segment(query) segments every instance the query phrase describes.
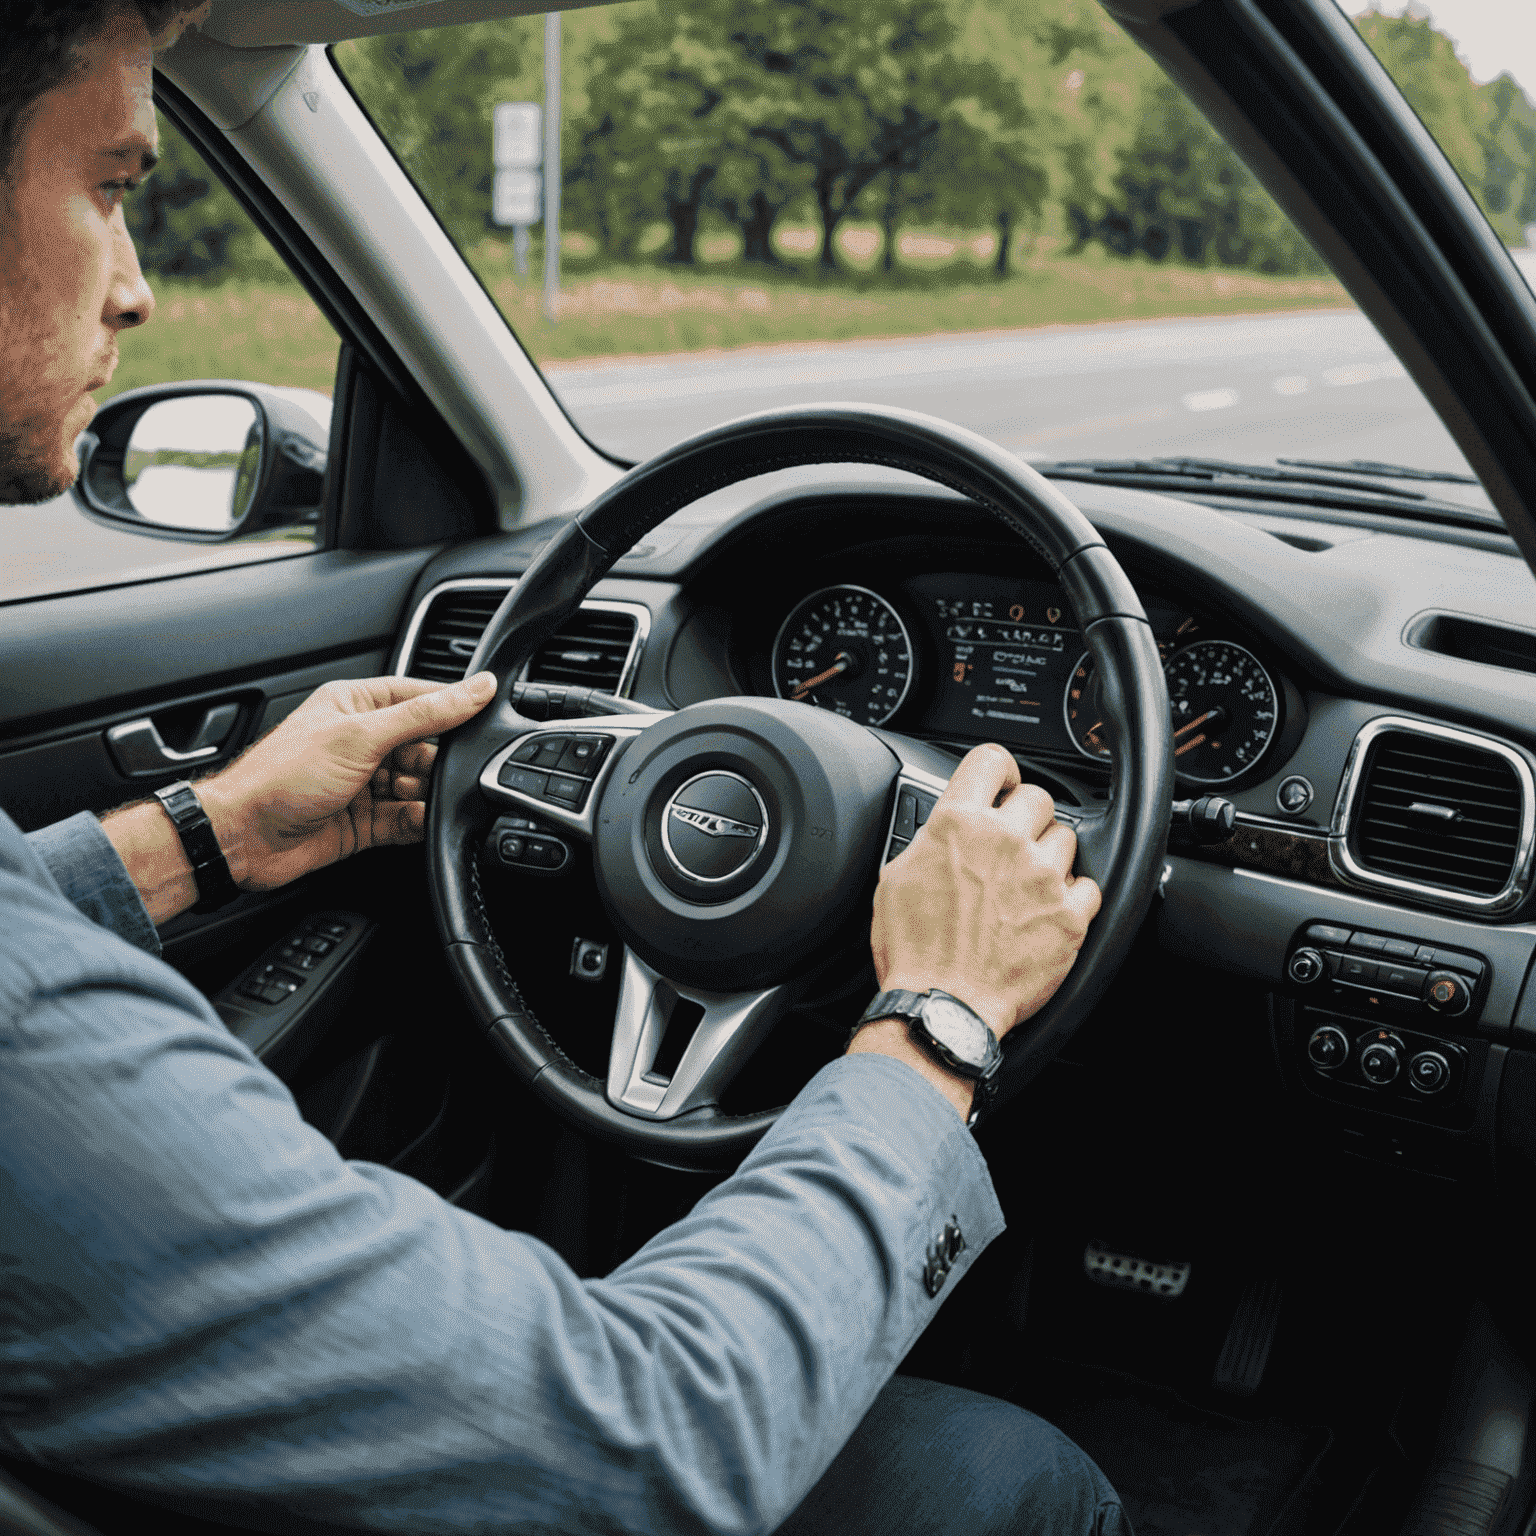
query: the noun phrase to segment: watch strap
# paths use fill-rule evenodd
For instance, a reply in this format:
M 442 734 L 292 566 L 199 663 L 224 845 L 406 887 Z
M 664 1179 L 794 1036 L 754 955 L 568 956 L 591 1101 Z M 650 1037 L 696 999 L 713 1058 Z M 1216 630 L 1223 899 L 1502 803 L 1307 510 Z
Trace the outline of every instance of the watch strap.
M 920 993 L 903 989 L 892 989 L 877 994 L 854 1027 L 850 1037 L 866 1024 L 888 1018 L 897 1018 L 907 1023 L 910 1035 L 942 1066 L 974 1084 L 972 1110 L 966 1122 L 968 1128 L 973 1128 L 992 1100 L 1003 1058 L 1000 1043 L 984 1020 L 958 998 L 948 993 L 938 993 L 971 1013 L 984 1028 L 991 1043 L 990 1060 L 985 1067 L 960 1059 L 928 1031 L 924 1022 L 923 1005 L 933 992 Z
M 181 779 L 154 792 L 176 829 L 184 851 L 192 867 L 200 899 L 192 910 L 199 912 L 214 911 L 227 905 L 241 894 L 234 880 L 211 823 L 191 784 Z

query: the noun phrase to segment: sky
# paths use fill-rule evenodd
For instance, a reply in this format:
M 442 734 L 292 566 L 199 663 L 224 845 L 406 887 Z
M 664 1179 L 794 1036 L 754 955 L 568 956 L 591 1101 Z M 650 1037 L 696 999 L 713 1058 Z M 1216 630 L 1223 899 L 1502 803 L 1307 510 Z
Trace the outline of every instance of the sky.
M 1418 14 L 1428 13 L 1436 29 L 1453 38 L 1475 81 L 1484 83 L 1507 71 L 1518 81 L 1528 98 L 1536 102 L 1536 0 L 1406 0 Z M 1359 0 L 1345 0 L 1346 8 L 1354 16 L 1370 8 L 1397 15 L 1405 9 L 1404 0 L 1380 0 L 1374 5 L 1361 4 Z

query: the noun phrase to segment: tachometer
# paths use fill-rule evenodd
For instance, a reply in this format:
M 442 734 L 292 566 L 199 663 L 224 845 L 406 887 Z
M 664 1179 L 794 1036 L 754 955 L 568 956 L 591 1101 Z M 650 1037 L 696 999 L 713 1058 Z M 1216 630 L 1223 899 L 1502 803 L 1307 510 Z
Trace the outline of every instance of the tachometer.
M 1203 785 L 1231 780 L 1253 766 L 1272 741 L 1278 724 L 1279 702 L 1276 688 L 1262 664 L 1246 648 L 1227 641 L 1204 639 L 1175 654 L 1165 667 L 1174 731 L 1175 769 L 1180 776 Z
M 780 629 L 774 645 L 772 663 L 774 686 L 779 696 L 831 709 L 864 725 L 879 726 L 891 718 L 907 696 L 913 678 L 914 660 L 911 639 L 897 611 L 876 593 L 858 586 L 840 585 L 813 593 L 794 608 Z

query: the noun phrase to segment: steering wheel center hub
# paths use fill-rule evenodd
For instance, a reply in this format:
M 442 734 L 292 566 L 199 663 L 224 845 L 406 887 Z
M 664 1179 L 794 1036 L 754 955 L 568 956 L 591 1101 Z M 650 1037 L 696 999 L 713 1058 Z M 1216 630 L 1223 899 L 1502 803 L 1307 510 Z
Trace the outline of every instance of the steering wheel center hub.
M 607 784 L 594 817 L 594 863 L 602 899 L 626 943 L 659 972 L 695 986 L 719 988 L 776 985 L 847 940 L 851 923 L 864 921 L 898 762 L 888 748 L 850 720 L 787 701 L 745 698 L 694 705 L 648 730 L 625 751 Z
M 711 890 L 733 883 L 749 871 L 767 845 L 772 825 L 764 800 L 750 780 L 735 772 L 713 770 L 695 775 L 671 796 L 660 813 L 660 841 L 671 867 L 691 885 Z M 710 899 L 703 891 L 697 899 Z

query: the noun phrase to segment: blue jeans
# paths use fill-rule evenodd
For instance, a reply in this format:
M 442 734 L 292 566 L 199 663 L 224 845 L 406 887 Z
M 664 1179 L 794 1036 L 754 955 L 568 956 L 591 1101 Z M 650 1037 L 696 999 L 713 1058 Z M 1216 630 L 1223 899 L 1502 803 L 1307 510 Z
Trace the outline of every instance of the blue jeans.
M 910 1377 L 896 1376 L 879 1395 L 861 1425 L 776 1536 L 993 1536 L 1131 1536 L 1131 1526 L 1112 1487 L 1094 1462 L 1061 1432 L 1030 1412 L 999 1399 Z

